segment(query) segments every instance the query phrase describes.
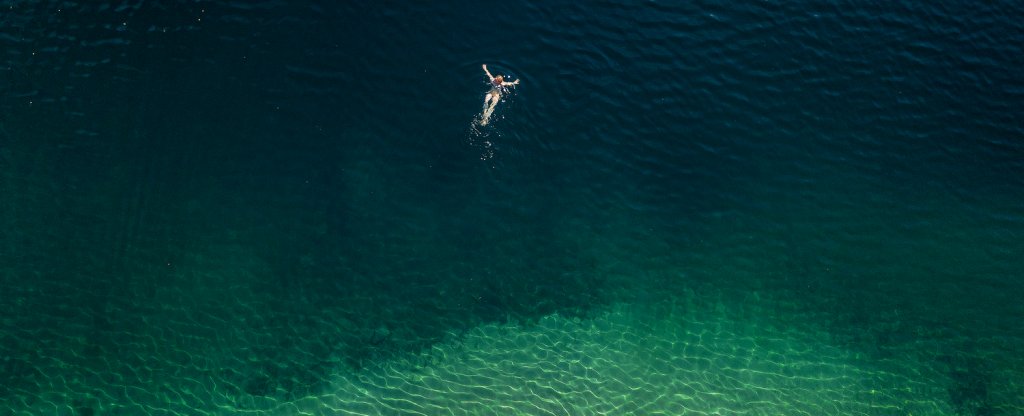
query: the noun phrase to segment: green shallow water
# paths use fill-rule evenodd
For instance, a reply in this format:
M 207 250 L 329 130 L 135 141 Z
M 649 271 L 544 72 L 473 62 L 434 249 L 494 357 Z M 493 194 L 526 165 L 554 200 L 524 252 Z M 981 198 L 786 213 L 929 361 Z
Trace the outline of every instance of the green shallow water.
M 1019 5 L 898 4 L 858 5 L 778 4 L 526 3 L 481 20 L 483 5 L 341 5 L 320 2 L 180 3 L 148 1 L 133 4 L 0 1 L 0 416 L 15 415 L 667 414 L 728 415 L 1014 415 L 1024 413 L 1024 283 L 1024 149 L 1016 116 L 1022 100 Z M 474 124 L 487 88 L 480 64 L 523 81 L 501 102 L 487 127 Z

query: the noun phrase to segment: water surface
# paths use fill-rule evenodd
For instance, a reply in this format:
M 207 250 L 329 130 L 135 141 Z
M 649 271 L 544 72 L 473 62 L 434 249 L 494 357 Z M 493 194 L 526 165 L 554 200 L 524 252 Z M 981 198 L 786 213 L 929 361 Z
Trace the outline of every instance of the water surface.
M 0 311 L 0 406 L 12 414 L 549 414 L 915 414 L 1008 415 L 1022 413 L 1024 260 L 1024 135 L 1017 116 L 1024 100 L 1021 6 L 1014 2 L 971 4 L 662 3 L 534 2 L 520 4 L 340 5 L 330 2 L 4 2 L 0 11 Z M 473 126 L 487 89 L 484 65 L 522 83 L 499 104 L 491 125 Z

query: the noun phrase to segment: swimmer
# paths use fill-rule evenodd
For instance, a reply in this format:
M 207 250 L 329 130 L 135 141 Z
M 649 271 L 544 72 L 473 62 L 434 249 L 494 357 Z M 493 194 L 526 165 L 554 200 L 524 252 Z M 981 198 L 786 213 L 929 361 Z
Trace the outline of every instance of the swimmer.
M 514 86 L 520 84 L 518 79 L 513 82 L 507 82 L 502 75 L 494 76 L 488 71 L 486 63 L 481 66 L 490 80 L 491 90 L 486 94 L 482 113 L 480 121 L 480 125 L 486 125 L 498 102 L 501 98 L 502 93 L 506 91 L 506 87 Z

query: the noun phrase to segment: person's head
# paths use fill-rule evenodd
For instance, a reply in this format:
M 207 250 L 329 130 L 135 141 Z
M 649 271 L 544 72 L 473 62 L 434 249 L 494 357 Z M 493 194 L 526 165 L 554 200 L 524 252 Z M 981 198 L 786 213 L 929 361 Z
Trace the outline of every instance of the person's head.
M 496 75 L 498 76 L 494 77 L 494 81 L 496 84 L 500 84 L 505 81 L 502 75 Z

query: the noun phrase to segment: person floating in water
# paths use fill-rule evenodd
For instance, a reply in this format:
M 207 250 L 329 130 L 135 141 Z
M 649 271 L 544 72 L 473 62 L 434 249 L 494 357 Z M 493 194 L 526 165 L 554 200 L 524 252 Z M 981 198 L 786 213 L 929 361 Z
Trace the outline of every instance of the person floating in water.
M 506 92 L 506 87 L 514 86 L 520 84 L 518 79 L 513 82 L 507 82 L 502 75 L 494 76 L 488 71 L 486 63 L 481 66 L 490 80 L 491 90 L 486 94 L 483 107 L 483 112 L 480 119 L 480 125 L 487 125 L 490 117 L 501 98 L 503 93 Z

